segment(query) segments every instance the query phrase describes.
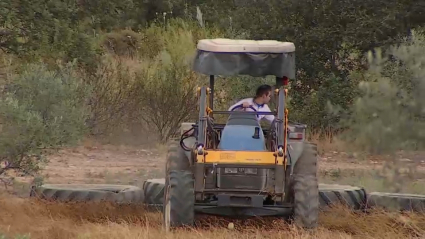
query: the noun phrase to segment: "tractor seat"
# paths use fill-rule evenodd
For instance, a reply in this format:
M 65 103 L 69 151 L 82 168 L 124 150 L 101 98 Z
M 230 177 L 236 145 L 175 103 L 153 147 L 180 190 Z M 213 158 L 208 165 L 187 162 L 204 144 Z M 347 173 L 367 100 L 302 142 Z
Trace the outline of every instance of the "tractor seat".
M 218 147 L 219 150 L 240 151 L 267 151 L 266 147 L 264 135 L 260 125 L 255 115 L 250 115 L 236 112 L 231 114 L 226 124 L 221 133 L 221 138 Z M 256 139 L 254 136 L 256 131 L 256 127 L 258 131 L 258 136 Z

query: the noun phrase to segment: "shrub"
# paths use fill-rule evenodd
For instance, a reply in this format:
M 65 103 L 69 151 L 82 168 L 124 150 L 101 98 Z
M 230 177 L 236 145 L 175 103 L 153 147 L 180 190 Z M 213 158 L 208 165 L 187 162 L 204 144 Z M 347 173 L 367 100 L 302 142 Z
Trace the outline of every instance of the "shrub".
M 133 69 L 138 67 L 140 63 L 136 61 L 122 57 L 115 57 L 107 55 L 102 58 L 94 72 L 90 74 L 82 71 L 82 76 L 86 85 L 91 89 L 86 96 L 87 100 L 87 105 L 90 110 L 90 115 L 87 121 L 87 126 L 89 127 L 91 135 L 96 137 L 108 135 L 112 131 L 123 123 L 128 123 L 124 121 L 134 108 L 134 102 L 133 93 L 135 77 L 134 71 L 139 69 Z
M 200 83 L 200 78 L 191 71 L 191 66 L 196 47 L 192 34 L 185 24 L 181 24 L 181 22 L 171 22 L 167 29 L 159 28 L 155 28 L 156 34 L 162 36 L 162 48 L 158 55 L 152 60 L 146 60 L 145 65 L 139 75 L 134 97 L 138 99 L 139 113 L 139 118 L 155 129 L 158 138 L 161 142 L 165 142 L 179 130 L 180 123 L 189 119 L 196 114 L 197 103 L 196 94 L 196 85 Z
M 365 80 L 359 83 L 360 96 L 356 98 L 351 108 L 352 113 L 350 118 L 343 120 L 344 124 L 350 127 L 350 131 L 345 134 L 346 138 L 360 147 L 373 153 L 393 152 L 403 149 L 415 149 L 425 147 L 425 97 L 423 93 L 425 89 L 425 58 L 421 52 L 425 52 L 425 36 L 420 34 L 416 34 L 398 46 L 392 47 L 385 55 L 377 51 L 375 56 L 369 53 L 370 68 L 365 74 Z
M 0 100 L 0 120 L 1 124 L 0 143 L 0 159 L 6 166 L 1 170 L 0 174 L 6 170 L 12 168 L 29 174 L 37 172 L 40 168 L 40 163 L 45 162 L 43 155 L 50 150 L 77 142 L 85 134 L 85 121 L 87 112 L 84 103 L 85 88 L 72 72 L 72 67 L 68 66 L 58 71 L 48 71 L 44 65 L 28 65 L 23 72 L 15 76 L 6 86 Z
M 141 36 L 137 33 L 133 31 L 129 30 L 121 30 L 119 31 L 113 32 L 106 34 L 105 38 L 103 41 L 103 45 L 111 52 L 117 55 L 124 56 L 129 56 L 133 57 L 137 55 L 141 39 Z
M 142 132 L 153 135 L 149 139 L 153 141 L 158 140 L 164 143 L 177 132 L 181 122 L 196 119 L 197 111 L 196 86 L 202 83 L 206 83 L 208 78 L 195 74 L 191 69 L 193 57 L 195 55 L 197 39 L 221 35 L 215 28 L 201 28 L 194 23 L 181 20 L 170 20 L 167 24 L 161 25 L 154 24 L 134 37 L 140 40 L 138 44 L 137 56 L 127 57 L 123 56 L 105 55 L 94 74 L 83 76 L 87 83 L 93 90 L 89 97 L 91 113 L 89 124 L 92 134 L 98 136 L 112 135 L 114 131 L 123 130 L 134 131 L 130 128 L 148 128 L 150 132 Z

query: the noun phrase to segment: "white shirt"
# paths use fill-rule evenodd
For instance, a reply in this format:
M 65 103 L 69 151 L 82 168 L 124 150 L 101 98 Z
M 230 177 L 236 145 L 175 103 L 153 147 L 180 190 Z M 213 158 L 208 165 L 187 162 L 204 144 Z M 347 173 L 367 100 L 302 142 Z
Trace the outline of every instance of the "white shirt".
M 262 105 L 258 105 L 258 104 L 254 102 L 253 98 L 247 98 L 239 101 L 230 107 L 229 107 L 228 111 L 232 111 L 233 108 L 237 106 L 243 104 L 241 103 L 247 102 L 258 112 L 271 112 L 271 111 L 267 104 Z M 258 115 L 257 117 L 258 121 L 259 121 L 264 118 L 265 119 L 271 123 L 272 123 L 275 117 L 274 115 Z M 247 106 L 246 111 L 254 111 L 254 110 Z

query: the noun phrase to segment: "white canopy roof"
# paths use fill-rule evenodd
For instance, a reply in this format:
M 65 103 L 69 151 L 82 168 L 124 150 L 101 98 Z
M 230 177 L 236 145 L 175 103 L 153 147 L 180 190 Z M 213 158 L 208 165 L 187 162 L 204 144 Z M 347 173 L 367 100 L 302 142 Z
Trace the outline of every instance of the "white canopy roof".
M 204 39 L 199 41 L 197 46 L 198 50 L 206 51 L 211 52 L 217 52 L 240 53 L 287 53 L 295 51 L 295 45 L 290 42 L 283 42 L 272 40 L 238 40 L 232 39 L 218 38 L 216 39 Z

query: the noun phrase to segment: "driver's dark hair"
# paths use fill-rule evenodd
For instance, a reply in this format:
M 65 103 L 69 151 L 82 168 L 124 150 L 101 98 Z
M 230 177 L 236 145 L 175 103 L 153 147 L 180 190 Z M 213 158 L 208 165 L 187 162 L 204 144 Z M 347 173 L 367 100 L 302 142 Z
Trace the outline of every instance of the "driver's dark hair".
M 272 87 L 269 85 L 265 84 L 260 86 L 259 86 L 256 91 L 254 99 L 255 98 L 256 98 L 260 97 L 265 94 L 266 94 L 270 91 L 272 91 Z

